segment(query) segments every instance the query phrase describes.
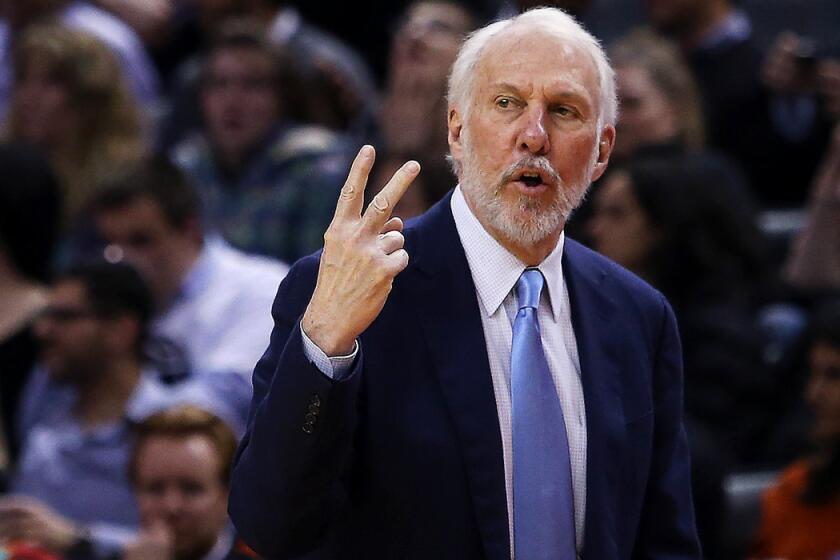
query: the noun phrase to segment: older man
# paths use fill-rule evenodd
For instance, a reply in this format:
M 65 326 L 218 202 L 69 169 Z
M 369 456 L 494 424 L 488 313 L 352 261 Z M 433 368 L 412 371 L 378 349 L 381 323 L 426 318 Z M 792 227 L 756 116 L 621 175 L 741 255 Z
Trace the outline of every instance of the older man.
M 449 80 L 448 142 L 461 185 L 406 229 L 389 212 L 420 169 L 414 161 L 404 165 L 362 214 L 363 191 L 374 151 L 363 147 L 350 172 L 321 253 L 294 266 L 275 299 L 272 344 L 256 368 L 249 428 L 236 459 L 229 511 L 240 533 L 259 554 L 284 558 L 312 552 L 331 558 L 541 559 L 698 558 L 689 488 L 689 467 L 682 423 L 680 350 L 673 315 L 664 298 L 635 277 L 563 236 L 564 224 L 592 181 L 604 172 L 614 142 L 616 107 L 612 72 L 597 42 L 562 11 L 541 8 L 481 29 L 463 45 Z

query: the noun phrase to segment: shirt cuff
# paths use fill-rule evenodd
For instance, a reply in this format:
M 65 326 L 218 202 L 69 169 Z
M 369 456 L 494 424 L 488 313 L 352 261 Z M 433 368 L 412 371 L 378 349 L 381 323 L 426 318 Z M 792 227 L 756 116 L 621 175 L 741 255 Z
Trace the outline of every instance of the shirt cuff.
M 350 370 L 356 358 L 359 348 L 358 340 L 354 341 L 354 346 L 352 352 L 346 356 L 329 357 L 310 339 L 301 326 L 300 326 L 303 342 L 303 348 L 306 358 L 312 362 L 323 374 L 332 379 L 337 381 L 342 379 Z

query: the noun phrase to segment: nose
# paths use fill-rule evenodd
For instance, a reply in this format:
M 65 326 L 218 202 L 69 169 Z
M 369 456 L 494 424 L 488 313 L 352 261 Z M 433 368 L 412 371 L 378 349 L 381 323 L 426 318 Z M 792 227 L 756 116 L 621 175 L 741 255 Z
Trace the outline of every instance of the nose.
M 176 489 L 168 489 L 162 497 L 162 505 L 167 515 L 176 515 L 182 510 L 183 501 L 181 492 Z
M 519 136 L 518 143 L 519 147 L 524 150 L 533 155 L 546 155 L 550 149 L 550 140 L 545 125 L 546 113 L 545 108 L 537 106 L 529 107 L 523 116 L 525 120 Z

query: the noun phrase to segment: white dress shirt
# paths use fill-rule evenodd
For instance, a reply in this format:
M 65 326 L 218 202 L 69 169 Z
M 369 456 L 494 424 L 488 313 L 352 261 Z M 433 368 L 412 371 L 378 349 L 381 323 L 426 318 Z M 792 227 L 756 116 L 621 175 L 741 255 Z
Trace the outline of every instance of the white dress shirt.
M 273 323 L 270 311 L 278 287 L 288 270 L 287 264 L 274 260 L 244 253 L 232 247 L 219 237 L 208 237 L 197 261 L 183 281 L 178 294 L 167 310 L 156 318 L 151 327 L 152 334 L 170 339 L 183 349 L 193 371 L 203 373 L 236 372 L 250 384 L 253 368 L 267 347 Z
M 511 548 L 513 558 L 513 473 L 510 377 L 510 358 L 512 338 L 512 325 L 518 309 L 514 287 L 526 266 L 497 242 L 483 227 L 471 211 L 459 186 L 452 196 L 451 207 L 459 237 L 464 248 L 478 297 L 502 438 Z M 569 299 L 561 265 L 565 237 L 562 233 L 555 250 L 537 267 L 545 277 L 545 287 L 541 295 L 538 313 L 542 343 L 562 408 L 567 432 L 572 472 L 577 549 L 582 550 L 586 496 L 586 427 L 584 402 L 576 340 L 572 325 Z
M 457 186 L 451 200 L 451 208 L 460 240 L 465 251 L 479 302 L 502 440 L 511 551 L 511 558 L 514 554 L 513 529 L 513 473 L 510 378 L 510 357 L 512 341 L 512 325 L 518 309 L 514 287 L 526 266 L 497 242 L 483 227 L 468 206 L 461 190 Z M 586 496 L 586 425 L 584 399 L 580 375 L 580 366 L 575 335 L 572 326 L 569 298 L 561 264 L 565 237 L 563 233 L 554 251 L 537 267 L 545 277 L 545 288 L 541 294 L 538 318 L 544 350 L 562 408 L 568 437 L 573 486 L 577 551 L 581 551 L 583 545 Z M 339 378 L 349 370 L 358 350 L 358 345 L 349 356 L 328 358 L 302 331 L 305 355 L 324 373 L 332 378 Z

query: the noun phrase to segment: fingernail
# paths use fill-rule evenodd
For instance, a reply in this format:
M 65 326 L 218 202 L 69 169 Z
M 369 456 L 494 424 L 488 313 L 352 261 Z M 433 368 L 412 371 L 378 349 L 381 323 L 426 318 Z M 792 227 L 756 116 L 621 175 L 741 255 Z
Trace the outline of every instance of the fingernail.
M 411 161 L 407 162 L 405 169 L 409 172 L 411 173 L 415 173 L 419 171 L 420 167 L 419 163 L 415 161 Z
M 373 146 L 369 145 L 364 145 L 361 149 L 360 151 L 362 155 L 366 157 L 370 157 L 373 153 L 374 149 Z

